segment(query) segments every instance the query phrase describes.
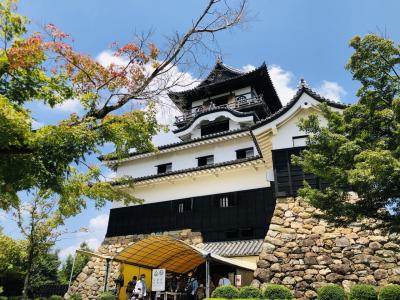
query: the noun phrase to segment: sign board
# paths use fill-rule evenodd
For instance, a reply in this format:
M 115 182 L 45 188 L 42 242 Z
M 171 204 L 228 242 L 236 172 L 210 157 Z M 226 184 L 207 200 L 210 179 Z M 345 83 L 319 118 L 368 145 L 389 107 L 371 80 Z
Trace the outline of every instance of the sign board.
M 237 287 L 241 287 L 242 283 L 242 280 L 241 275 L 235 275 L 235 286 Z
M 153 269 L 152 272 L 152 291 L 165 291 L 165 286 L 166 270 L 164 269 Z

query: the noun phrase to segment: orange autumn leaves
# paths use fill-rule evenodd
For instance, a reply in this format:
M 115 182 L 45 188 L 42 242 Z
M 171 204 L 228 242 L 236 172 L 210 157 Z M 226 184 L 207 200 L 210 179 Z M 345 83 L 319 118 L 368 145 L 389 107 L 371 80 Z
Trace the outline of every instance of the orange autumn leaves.
M 128 43 L 120 47 L 113 47 L 113 54 L 116 58 L 120 58 L 127 64 L 122 64 L 114 62 L 108 65 L 102 65 L 90 56 L 75 51 L 71 45 L 69 35 L 61 31 L 54 24 L 48 24 L 45 29 L 46 36 L 37 33 L 25 39 L 19 39 L 13 42 L 12 46 L 6 51 L 6 55 L 8 62 L 8 72 L 11 73 L 18 70 L 28 70 L 32 68 L 39 68 L 44 71 L 50 71 L 54 75 L 60 75 L 67 81 L 73 84 L 77 99 L 81 97 L 86 99 L 91 98 L 94 102 L 99 98 L 98 94 L 105 89 L 114 92 L 121 90 L 129 91 L 133 91 L 141 85 L 146 78 L 146 65 L 150 63 L 152 65 L 157 65 L 157 59 L 159 54 L 159 50 L 154 44 L 150 43 L 145 47 L 141 47 L 133 43 Z M 47 70 L 46 67 L 50 65 L 49 60 L 52 60 L 51 69 Z

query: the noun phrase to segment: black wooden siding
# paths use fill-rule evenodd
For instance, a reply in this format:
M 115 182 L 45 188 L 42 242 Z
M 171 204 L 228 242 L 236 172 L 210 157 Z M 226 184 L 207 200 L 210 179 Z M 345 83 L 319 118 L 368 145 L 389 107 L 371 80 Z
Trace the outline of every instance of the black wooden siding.
M 291 156 L 294 155 L 298 156 L 305 147 L 293 147 L 295 148 L 290 148 L 274 150 L 272 152 L 273 163 L 275 180 L 275 192 L 277 196 L 297 196 L 298 191 L 303 185 L 305 179 L 312 187 L 321 189 L 326 187 L 328 185 L 323 182 L 315 176 L 311 174 L 303 172 L 302 168 L 293 164 L 291 161 Z
M 212 195 L 169 201 L 119 208 L 111 209 L 106 237 L 139 234 L 147 234 L 155 232 L 178 230 L 189 228 L 195 231 L 200 231 L 205 242 L 264 238 L 268 228 L 275 206 L 275 197 L 271 188 L 261 188 L 252 190 L 240 191 L 224 194 Z M 234 200 L 234 205 L 230 207 L 219 208 L 219 200 L 221 196 L 227 196 Z M 179 213 L 178 209 L 179 203 L 185 203 L 185 207 L 192 204 L 192 210 Z

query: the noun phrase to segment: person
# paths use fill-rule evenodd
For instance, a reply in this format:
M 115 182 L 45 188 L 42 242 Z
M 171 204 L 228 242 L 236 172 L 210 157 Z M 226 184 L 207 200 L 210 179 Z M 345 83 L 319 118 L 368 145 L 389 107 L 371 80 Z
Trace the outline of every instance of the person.
M 133 298 L 138 299 L 143 299 L 147 294 L 147 289 L 145 281 L 145 274 L 142 274 L 139 281 L 137 281 L 133 294 Z
M 124 286 L 124 277 L 123 273 L 124 269 L 124 265 L 122 264 L 121 264 L 119 269 L 119 273 L 117 278 L 115 280 L 116 289 L 115 292 L 117 299 L 119 296 L 121 288 Z
M 196 295 L 198 300 L 201 300 L 205 298 L 206 297 L 205 292 L 205 286 L 202 284 L 201 283 L 197 291 Z
M 179 286 L 178 280 L 176 276 L 174 275 L 171 280 L 170 287 L 170 291 L 175 293 L 178 292 Z
M 126 289 L 126 298 L 127 300 L 131 299 L 133 291 L 134 291 L 137 281 L 137 276 L 133 276 L 132 280 L 128 282 Z
M 199 286 L 198 282 L 196 278 L 192 276 L 192 273 L 188 273 L 189 277 L 188 281 L 186 285 L 185 291 L 186 291 L 190 300 L 197 300 L 197 291 L 199 287 Z
M 219 279 L 218 287 L 219 286 L 224 286 L 231 285 L 231 284 L 230 280 L 229 280 L 227 275 L 225 275 Z

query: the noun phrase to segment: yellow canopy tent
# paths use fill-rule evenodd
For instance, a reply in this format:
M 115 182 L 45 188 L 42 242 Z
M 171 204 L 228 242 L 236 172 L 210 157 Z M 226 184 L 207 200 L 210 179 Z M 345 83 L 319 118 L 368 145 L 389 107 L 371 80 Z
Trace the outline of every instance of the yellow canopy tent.
M 199 248 L 190 245 L 184 242 L 165 235 L 154 235 L 141 240 L 130 245 L 114 256 L 107 256 L 80 250 L 77 250 L 78 253 L 89 255 L 105 259 L 107 262 L 107 270 L 110 261 L 120 262 L 121 263 L 151 269 L 165 269 L 170 272 L 184 274 L 189 272 L 205 262 L 206 264 L 206 293 L 209 298 L 209 262 L 214 261 L 241 269 L 253 271 L 257 268 L 255 263 L 245 262 L 223 257 L 212 253 L 207 252 Z M 107 283 L 108 275 L 106 271 L 106 281 Z

